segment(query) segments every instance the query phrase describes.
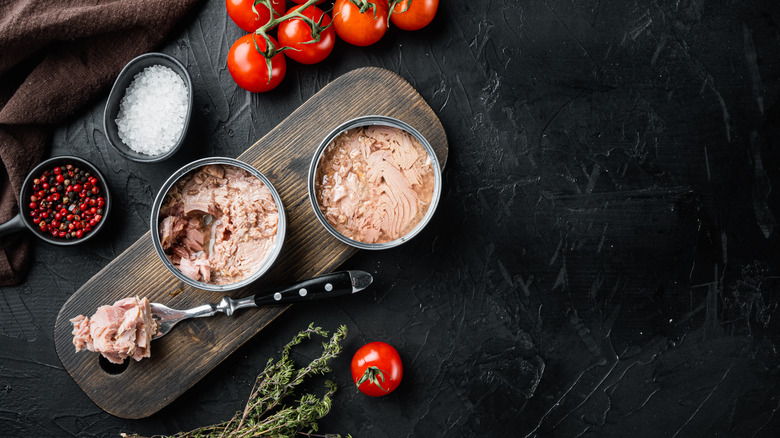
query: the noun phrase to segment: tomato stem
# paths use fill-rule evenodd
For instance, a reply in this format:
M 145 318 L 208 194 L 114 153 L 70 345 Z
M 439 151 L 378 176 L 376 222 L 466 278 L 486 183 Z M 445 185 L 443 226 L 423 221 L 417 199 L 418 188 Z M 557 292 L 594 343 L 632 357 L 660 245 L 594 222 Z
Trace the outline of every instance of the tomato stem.
M 267 23 L 256 30 L 255 34 L 263 37 L 266 42 L 266 51 L 261 51 L 256 45 L 257 51 L 266 58 L 269 70 L 269 82 L 271 71 L 271 58 L 281 52 L 292 49 L 291 47 L 285 46 L 277 48 L 270 40 L 268 36 L 268 31 L 279 24 L 287 20 L 294 19 L 300 19 L 308 24 L 311 30 L 312 40 L 306 43 L 311 44 L 319 42 L 321 37 L 321 32 L 333 24 L 331 23 L 326 26 L 322 26 L 324 15 L 317 21 L 314 20 L 304 15 L 303 11 L 310 6 L 315 5 L 318 0 L 308 0 L 289 13 L 282 16 L 276 16 L 275 12 L 272 12 L 272 17 Z M 272 11 L 271 0 L 256 0 L 256 3 L 262 3 Z
M 389 29 L 390 23 L 390 18 L 392 15 L 397 4 L 402 3 L 405 1 L 403 0 L 388 0 L 389 10 L 388 15 L 388 19 L 387 24 Z M 413 0 L 407 0 L 406 5 L 406 7 L 401 11 L 399 11 L 399 13 L 403 13 L 407 11 L 410 7 Z
M 267 7 L 270 13 L 272 18 L 276 13 L 271 4 L 271 0 L 254 0 L 254 1 L 251 8 L 255 15 L 256 19 L 260 20 L 260 16 L 259 12 L 256 7 L 258 4 L 262 4 Z
M 266 46 L 266 50 L 264 51 L 260 50 L 259 46 L 256 39 L 257 34 L 252 34 L 252 39 L 255 49 L 258 53 L 262 54 L 265 59 L 268 71 L 268 79 L 267 83 L 271 83 L 272 73 L 272 59 L 274 54 L 270 55 L 268 54 L 273 47 L 273 44 L 267 34 L 265 35 L 260 35 L 265 38 Z
M 388 0 L 348 0 L 356 6 L 361 14 L 365 12 L 370 8 L 374 9 L 373 10 L 373 14 L 375 20 L 376 16 L 377 7 L 374 1 L 390 1 Z
M 376 366 L 369 366 L 364 372 L 364 373 L 356 383 L 356 388 L 360 389 L 359 388 L 361 384 L 367 381 L 372 383 L 381 389 L 385 392 L 388 392 L 388 390 L 382 387 L 377 377 L 381 378 L 382 382 L 385 382 L 384 372 Z

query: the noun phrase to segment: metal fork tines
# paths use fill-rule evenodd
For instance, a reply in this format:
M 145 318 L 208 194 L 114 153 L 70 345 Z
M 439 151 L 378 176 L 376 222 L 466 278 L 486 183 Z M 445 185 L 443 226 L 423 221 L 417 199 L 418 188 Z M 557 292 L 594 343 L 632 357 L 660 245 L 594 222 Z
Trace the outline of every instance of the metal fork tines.
M 152 339 L 156 339 L 165 335 L 179 322 L 186 319 L 212 316 L 218 313 L 223 313 L 230 317 L 237 309 L 256 306 L 253 297 L 248 297 L 236 300 L 224 296 L 218 304 L 205 304 L 190 309 L 182 310 L 174 309 L 158 303 L 150 303 L 153 315 L 158 324 L 158 329 Z
M 355 270 L 350 270 L 331 273 L 308 279 L 283 287 L 273 289 L 267 293 L 236 299 L 224 296 L 218 304 L 205 304 L 190 309 L 182 310 L 173 309 L 158 303 L 150 303 L 153 315 L 158 324 L 158 329 L 152 339 L 156 339 L 165 335 L 179 322 L 185 319 L 207 317 L 220 313 L 230 316 L 237 310 L 242 308 L 284 304 L 329 298 L 352 294 L 365 289 L 373 282 L 373 277 L 367 272 Z

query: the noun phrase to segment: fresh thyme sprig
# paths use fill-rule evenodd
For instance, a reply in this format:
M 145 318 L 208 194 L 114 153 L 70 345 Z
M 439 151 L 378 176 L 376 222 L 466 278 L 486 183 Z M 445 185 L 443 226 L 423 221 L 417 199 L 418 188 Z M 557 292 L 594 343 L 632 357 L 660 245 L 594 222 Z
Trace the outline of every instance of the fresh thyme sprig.
M 328 342 L 323 342 L 323 353 L 305 367 L 297 368 L 290 357 L 291 349 L 316 334 L 328 339 L 328 332 L 311 324 L 308 328 L 298 333 L 283 349 L 281 357 L 276 363 L 273 358 L 269 360 L 263 372 L 258 375 L 244 410 L 238 412 L 230 421 L 172 435 L 179 438 L 210 438 L 214 437 L 235 438 L 262 437 L 290 437 L 299 436 L 340 438 L 340 435 L 316 435 L 318 429 L 317 420 L 323 417 L 330 411 L 332 398 L 337 386 L 331 381 L 325 381 L 327 391 L 321 398 L 312 394 L 305 394 L 296 400 L 296 404 L 289 406 L 283 403 L 308 376 L 323 375 L 331 370 L 329 362 L 341 353 L 341 341 L 346 337 L 347 329 L 342 325 L 330 338 Z

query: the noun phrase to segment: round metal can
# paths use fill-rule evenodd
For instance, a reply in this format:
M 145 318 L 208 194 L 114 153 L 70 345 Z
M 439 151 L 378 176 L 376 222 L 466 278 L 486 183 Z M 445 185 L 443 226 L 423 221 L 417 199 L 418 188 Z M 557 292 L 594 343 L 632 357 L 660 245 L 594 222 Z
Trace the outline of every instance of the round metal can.
M 210 157 L 194 161 L 184 166 L 175 172 L 168 178 L 159 191 L 153 203 L 150 224 L 152 241 L 157 254 L 167 269 L 173 273 L 180 280 L 189 285 L 200 289 L 212 291 L 229 291 L 241 288 L 248 285 L 258 279 L 269 270 L 281 251 L 286 231 L 286 220 L 282 201 L 277 191 L 268 178 L 252 166 L 239 160 L 225 157 Z M 218 164 L 238 167 L 248 172 L 259 179 L 270 191 L 277 208 L 278 220 L 276 235 L 273 248 L 260 267 L 252 274 L 242 280 L 234 283 L 219 285 L 197 281 L 183 274 L 170 260 L 163 249 L 159 234 L 160 210 L 167 194 L 176 182 L 191 172 L 204 166 Z
M 315 214 L 325 229 L 342 242 L 359 249 L 378 250 L 391 248 L 402 244 L 414 237 L 429 223 L 434 214 L 441 195 L 442 185 L 442 171 L 436 153 L 427 139 L 416 129 L 407 123 L 393 117 L 377 115 L 366 115 L 344 122 L 327 135 L 318 146 L 312 159 L 309 170 L 307 183 L 310 201 Z M 407 132 L 419 141 L 429 156 L 434 175 L 434 185 L 433 194 L 428 209 L 422 219 L 413 229 L 403 236 L 392 241 L 381 243 L 368 243 L 359 241 L 346 237 L 335 229 L 322 212 L 318 204 L 315 183 L 317 169 L 324 152 L 330 143 L 340 134 L 354 128 L 374 125 L 382 125 L 397 128 Z

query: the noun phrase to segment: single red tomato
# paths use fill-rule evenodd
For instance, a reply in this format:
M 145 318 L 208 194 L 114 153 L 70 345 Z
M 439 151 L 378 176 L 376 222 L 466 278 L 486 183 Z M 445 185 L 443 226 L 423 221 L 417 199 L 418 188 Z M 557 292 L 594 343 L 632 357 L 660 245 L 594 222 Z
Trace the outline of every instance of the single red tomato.
M 226 5 L 227 13 L 237 26 L 247 32 L 253 32 L 268 22 L 271 18 L 271 14 L 269 10 L 263 3 L 258 0 L 226 0 Z M 272 8 L 279 17 L 285 12 L 285 0 L 270 0 Z M 256 12 L 251 9 L 255 7 Z
M 333 20 L 336 32 L 340 38 L 349 43 L 358 46 L 367 46 L 375 43 L 380 40 L 387 30 L 387 19 L 389 8 L 387 0 L 363 0 L 367 6 L 364 11 L 349 0 L 336 0 L 333 9 Z
M 305 3 L 309 0 L 290 0 L 293 2 L 300 5 Z M 314 4 L 320 4 L 326 0 L 319 0 Z
M 283 54 L 279 53 L 272 57 L 270 77 L 266 58 L 258 50 L 266 50 L 266 41 L 260 36 L 252 33 L 239 38 L 230 48 L 227 59 L 227 67 L 235 82 L 242 88 L 251 92 L 264 92 L 272 89 L 279 85 L 286 72 L 286 61 Z M 273 37 L 269 37 L 272 43 L 278 47 L 278 43 Z
M 280 23 L 278 31 L 278 39 L 281 45 L 292 48 L 284 52 L 286 56 L 302 64 L 313 64 L 324 60 L 332 51 L 335 41 L 335 31 L 332 25 L 320 32 L 319 42 L 313 42 L 311 26 L 300 18 L 293 18 Z M 302 13 L 306 17 L 310 18 L 316 23 L 320 23 L 323 28 L 331 23 L 330 15 L 313 5 L 306 8 Z M 285 15 L 297 8 L 293 6 Z
M 358 349 L 352 359 L 351 366 L 351 372 L 353 380 L 360 391 L 369 396 L 376 397 L 388 394 L 397 388 L 403 378 L 403 368 L 399 354 L 393 347 L 383 342 L 371 342 Z
M 404 0 L 396 4 L 390 17 L 391 23 L 401 29 L 410 31 L 420 29 L 428 25 L 433 19 L 437 11 L 439 0 L 411 0 L 411 5 L 409 5 L 410 0 Z

